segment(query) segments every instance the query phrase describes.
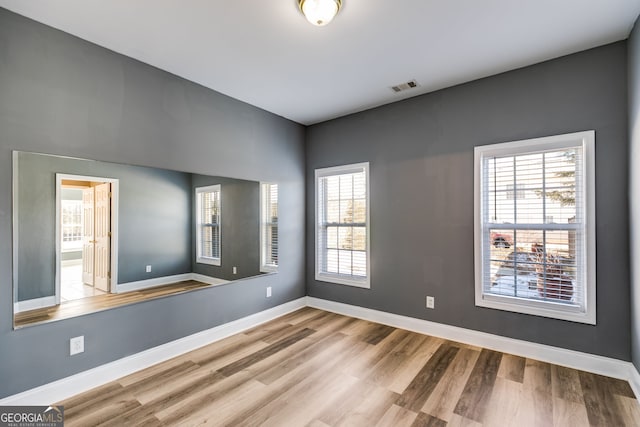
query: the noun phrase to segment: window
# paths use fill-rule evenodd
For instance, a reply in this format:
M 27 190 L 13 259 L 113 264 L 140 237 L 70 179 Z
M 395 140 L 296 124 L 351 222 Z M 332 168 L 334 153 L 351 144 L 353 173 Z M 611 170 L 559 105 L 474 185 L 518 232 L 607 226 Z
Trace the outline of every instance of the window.
M 212 186 L 196 188 L 196 194 L 197 204 L 196 208 L 197 214 L 197 262 L 219 266 L 221 257 L 221 202 L 220 198 L 221 190 L 221 185 L 214 185 Z
M 82 200 L 61 199 L 62 238 L 61 246 L 62 252 L 69 251 L 74 251 L 81 250 L 83 241 Z M 82 197 L 82 190 L 76 190 L 80 192 L 80 197 Z
M 369 183 L 368 163 L 350 165 L 315 170 L 316 192 L 316 280 L 368 288 L 370 287 L 369 268 Z
M 278 261 L 278 184 L 263 183 L 261 187 L 261 272 L 272 272 L 277 271 Z
M 486 307 L 586 323 L 595 324 L 595 212 L 594 155 L 595 135 L 592 131 L 477 147 L 475 151 L 475 211 L 476 305 Z

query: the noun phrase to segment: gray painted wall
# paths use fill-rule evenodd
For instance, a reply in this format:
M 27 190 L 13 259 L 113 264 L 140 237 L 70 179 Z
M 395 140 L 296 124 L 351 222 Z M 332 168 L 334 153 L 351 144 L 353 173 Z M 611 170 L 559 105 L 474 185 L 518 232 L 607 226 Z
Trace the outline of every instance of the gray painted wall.
M 630 360 L 630 334 L 627 176 L 627 78 L 626 41 L 610 45 L 476 81 L 312 126 L 307 130 L 307 293 L 312 296 L 524 340 L 626 360 Z M 597 326 L 593 326 L 478 307 L 474 306 L 473 146 L 588 130 L 596 130 L 597 264 Z M 371 214 L 371 290 L 314 281 L 314 168 L 370 161 Z M 425 309 L 426 295 L 435 296 L 435 310 Z
M 0 398 L 56 380 L 304 296 L 304 127 L 287 120 L 4 10 L 0 9 L 0 252 L 0 363 Z M 14 331 L 12 327 L 11 204 L 12 150 L 40 152 L 260 181 L 277 182 L 280 186 L 280 264 L 278 273 L 66 320 Z M 85 353 L 72 357 L 68 356 L 69 338 L 85 335 Z M 266 286 L 273 286 L 273 298 L 264 298 Z
M 18 190 L 16 202 L 18 209 L 18 280 L 15 284 L 17 301 L 55 295 L 55 191 L 56 173 L 119 179 L 118 222 L 118 284 L 191 272 L 191 174 L 160 169 L 94 161 L 74 159 L 20 152 L 18 156 Z M 152 265 L 152 273 L 146 273 L 145 265 Z
M 220 184 L 221 188 L 221 262 L 220 266 L 196 263 L 195 245 L 193 245 L 192 258 L 192 271 L 197 273 L 227 280 L 232 280 L 260 274 L 260 183 L 255 181 L 241 180 L 219 177 L 212 177 L 193 174 L 192 180 L 192 195 L 197 187 Z M 196 239 L 195 223 L 192 230 L 194 243 Z M 237 274 L 233 274 L 233 266 L 237 267 Z M 194 197 L 193 204 L 194 211 L 196 202 Z
M 628 75 L 629 128 L 630 160 L 630 186 L 629 197 L 631 211 L 630 215 L 631 239 L 631 272 L 632 276 L 631 289 L 631 329 L 632 361 L 638 370 L 640 370 L 640 24 L 638 19 L 628 41 L 628 64 L 629 68 Z

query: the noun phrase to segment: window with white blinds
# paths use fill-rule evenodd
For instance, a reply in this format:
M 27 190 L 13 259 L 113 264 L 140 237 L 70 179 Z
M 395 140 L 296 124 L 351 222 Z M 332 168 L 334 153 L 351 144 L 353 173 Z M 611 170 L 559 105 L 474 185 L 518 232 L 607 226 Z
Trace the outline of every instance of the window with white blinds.
M 219 266 L 221 261 L 221 185 L 214 185 L 212 186 L 202 187 L 196 188 L 196 242 L 197 262 Z
M 315 170 L 316 194 L 316 280 L 368 288 L 370 287 L 369 264 L 369 163 L 362 163 Z
M 261 272 L 273 272 L 277 271 L 278 263 L 278 185 L 271 183 L 263 183 L 261 186 Z
M 476 305 L 585 323 L 595 324 L 595 250 L 594 153 L 595 135 L 592 131 L 522 141 L 475 147 L 475 207 Z

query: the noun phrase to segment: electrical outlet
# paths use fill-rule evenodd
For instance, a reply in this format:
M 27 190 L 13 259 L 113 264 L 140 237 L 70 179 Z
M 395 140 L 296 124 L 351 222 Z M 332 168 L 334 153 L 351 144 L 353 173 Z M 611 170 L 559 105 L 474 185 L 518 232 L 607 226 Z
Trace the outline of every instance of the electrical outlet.
M 149 273 L 152 271 L 152 267 L 151 265 L 147 265 L 146 268 L 146 272 Z
M 79 336 L 70 339 L 70 354 L 71 356 L 76 354 L 83 353 L 84 351 L 84 336 Z
M 434 309 L 435 303 L 435 298 L 432 296 L 427 296 L 426 299 L 426 307 L 432 309 Z
M 266 290 L 266 297 L 269 298 L 272 296 L 272 287 L 267 287 Z
M 237 274 L 237 268 L 235 265 L 233 268 L 233 273 L 234 275 Z

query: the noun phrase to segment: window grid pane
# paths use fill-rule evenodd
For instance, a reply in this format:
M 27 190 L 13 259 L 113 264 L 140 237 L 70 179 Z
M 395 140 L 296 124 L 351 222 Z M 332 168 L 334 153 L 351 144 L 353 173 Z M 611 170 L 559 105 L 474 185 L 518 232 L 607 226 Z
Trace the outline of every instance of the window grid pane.
M 342 171 L 317 177 L 317 194 L 318 198 L 317 215 L 317 266 L 319 274 L 328 275 L 355 282 L 366 282 L 368 278 L 367 233 L 367 175 L 365 167 L 358 170 L 346 173 Z
M 577 195 L 581 193 L 583 179 L 580 166 L 582 162 L 582 147 L 574 147 L 560 150 L 504 156 L 484 157 L 483 164 L 485 184 L 483 193 L 484 243 L 489 255 L 484 261 L 483 294 L 504 296 L 540 302 L 545 302 L 578 308 L 584 307 L 585 299 L 584 279 L 582 269 L 584 234 L 584 221 L 582 201 Z
M 75 242 L 82 241 L 82 200 L 61 200 L 62 210 L 62 238 L 63 242 Z
M 278 266 L 278 184 L 266 183 L 262 185 L 262 242 L 262 265 L 274 267 Z
M 216 189 L 211 191 L 202 191 L 198 192 L 199 224 L 199 257 L 205 258 L 216 259 L 220 258 L 221 245 L 220 224 L 220 190 Z

